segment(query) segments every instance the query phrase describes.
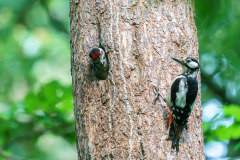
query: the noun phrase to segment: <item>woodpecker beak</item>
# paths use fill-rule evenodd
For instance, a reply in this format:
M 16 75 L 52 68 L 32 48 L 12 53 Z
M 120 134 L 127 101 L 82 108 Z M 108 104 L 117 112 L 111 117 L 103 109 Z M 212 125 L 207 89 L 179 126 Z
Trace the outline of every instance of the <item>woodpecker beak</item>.
M 171 57 L 173 58 L 170 58 L 178 62 L 179 63 L 184 65 L 184 61 L 180 58 Z

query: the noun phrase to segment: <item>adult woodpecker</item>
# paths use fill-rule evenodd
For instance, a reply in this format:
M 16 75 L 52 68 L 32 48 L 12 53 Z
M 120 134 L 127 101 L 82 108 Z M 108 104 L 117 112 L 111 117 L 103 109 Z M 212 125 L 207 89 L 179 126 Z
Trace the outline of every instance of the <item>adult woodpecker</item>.
M 190 114 L 194 105 L 198 90 L 198 87 L 197 74 L 199 70 L 199 64 L 197 60 L 191 57 L 187 57 L 182 59 L 178 58 L 171 58 L 182 65 L 183 73 L 177 76 L 170 87 L 170 89 L 166 98 L 163 98 L 157 89 L 157 93 L 158 92 L 156 99 L 160 95 L 165 102 L 170 110 L 169 132 L 169 136 L 172 141 L 172 148 L 176 148 L 177 153 L 179 150 L 179 142 L 183 130 L 186 126 Z
M 101 80 L 105 80 L 107 78 L 109 69 L 109 63 L 107 55 L 104 51 L 103 49 L 99 48 L 94 48 L 89 52 L 89 56 L 93 64 L 93 72 L 95 76 Z

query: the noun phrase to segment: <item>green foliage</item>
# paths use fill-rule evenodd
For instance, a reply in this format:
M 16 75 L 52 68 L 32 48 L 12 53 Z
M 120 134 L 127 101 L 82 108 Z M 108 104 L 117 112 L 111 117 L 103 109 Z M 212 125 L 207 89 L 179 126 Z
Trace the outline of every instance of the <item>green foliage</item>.
M 232 0 L 226 1 L 203 0 L 201 1 L 196 1 L 196 23 L 198 30 L 199 46 L 201 70 L 202 71 L 203 83 L 207 85 L 210 91 L 203 90 L 204 95 L 207 94 L 206 98 L 203 96 L 203 102 L 210 98 L 215 98 L 217 92 L 217 97 L 224 103 L 235 103 L 239 104 L 240 90 L 237 86 L 240 81 L 240 72 L 238 72 L 240 68 L 239 58 L 240 58 L 239 52 L 240 48 L 239 44 L 240 30 L 238 29 L 239 23 L 240 11 L 238 7 L 240 4 L 240 2 Z
M 40 109 L 43 113 L 48 114 L 54 114 L 59 112 L 59 114 L 64 113 L 64 116 L 69 110 L 69 106 L 73 105 L 72 104 L 72 96 L 70 87 L 65 87 L 56 81 L 47 84 L 41 87 L 40 91 L 38 93 L 30 92 L 26 97 L 24 101 L 26 108 L 27 112 L 30 114 L 36 114 Z M 34 108 L 31 106 L 35 106 Z
M 70 69 L 69 21 L 68 13 L 69 9 L 69 2 L 64 0 L 43 0 L 39 1 L 31 0 L 21 0 L 19 1 L 0 1 L 0 33 L 1 37 L 0 50 L 0 119 L 1 123 L 0 128 L 0 159 L 37 159 L 42 160 L 63 159 L 76 159 L 74 121 Z
M 239 139 L 240 137 L 240 128 L 239 124 L 234 124 L 229 127 L 228 128 L 224 126 L 220 126 L 215 132 L 214 130 L 212 134 L 216 134 L 217 137 L 223 140 L 235 139 Z
M 240 115 L 239 117 L 240 113 L 240 106 L 232 104 L 233 105 L 227 105 L 223 106 L 224 112 L 226 117 L 227 116 L 234 116 L 234 118 L 235 122 L 239 123 L 240 121 Z
M 212 99 L 216 99 L 223 104 L 222 109 L 224 113 L 222 116 L 218 116 L 207 122 L 203 123 L 205 142 L 206 143 L 210 141 L 228 141 L 228 157 L 239 156 L 240 148 L 240 117 L 239 119 L 240 111 L 240 90 L 239 86 L 240 78 L 240 64 L 239 62 L 240 56 L 239 52 L 240 48 L 240 32 L 239 27 L 240 23 L 239 19 L 240 15 L 239 5 L 240 7 L 240 1 L 230 0 L 225 1 L 205 0 L 195 0 L 196 14 L 196 23 L 198 30 L 200 61 L 201 71 L 202 93 L 202 104 Z M 233 125 L 228 126 L 220 123 L 217 128 L 215 126 L 220 122 L 226 121 L 230 117 L 234 117 Z
M 223 106 L 223 108 L 225 116 L 232 117 L 234 117 L 234 124 L 229 127 L 224 126 L 220 126 L 217 130 L 212 131 L 211 135 L 212 134 L 213 134 L 217 137 L 222 140 L 236 139 L 240 139 L 240 116 L 239 118 L 240 112 L 240 106 L 238 106 L 233 104 L 228 106 L 228 105 Z
M 0 130 L 0 134 L 1 138 L 0 145 L 7 149 L 10 153 L 14 153 L 19 156 L 35 158 L 39 158 L 44 156 L 44 159 L 52 159 L 40 152 L 38 144 L 39 140 L 43 136 L 50 133 L 54 136 L 60 136 L 72 144 L 76 143 L 75 142 L 74 123 L 73 108 L 72 99 L 71 86 L 64 86 L 57 82 L 58 81 L 54 81 L 42 86 L 41 87 L 38 92 L 31 92 L 27 94 L 23 102 L 18 104 L 14 104 L 9 110 L 0 113 L 0 117 L 2 124 Z M 17 150 L 22 147 L 24 149 Z

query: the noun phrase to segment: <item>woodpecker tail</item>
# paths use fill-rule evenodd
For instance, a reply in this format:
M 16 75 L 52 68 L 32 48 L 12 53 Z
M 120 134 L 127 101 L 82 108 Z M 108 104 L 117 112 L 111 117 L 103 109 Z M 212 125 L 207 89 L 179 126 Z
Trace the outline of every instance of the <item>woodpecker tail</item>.
M 181 137 L 182 132 L 184 127 L 179 126 L 181 127 L 177 126 L 179 125 L 174 125 L 174 123 L 171 123 L 170 129 L 169 132 L 169 136 L 172 141 L 172 146 L 173 150 L 175 147 L 176 149 L 177 154 L 179 150 L 179 141 Z

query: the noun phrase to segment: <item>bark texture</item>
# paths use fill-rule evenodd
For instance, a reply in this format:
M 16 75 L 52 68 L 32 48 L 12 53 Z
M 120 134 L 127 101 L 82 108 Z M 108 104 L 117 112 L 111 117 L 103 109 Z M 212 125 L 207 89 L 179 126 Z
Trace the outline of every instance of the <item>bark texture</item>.
M 200 90 L 193 110 L 190 116 L 186 133 L 180 146 L 178 155 L 176 155 L 176 151 L 171 149 L 171 141 L 166 140 L 168 126 L 169 112 L 165 104 L 162 100 L 153 105 L 155 94 L 154 86 L 159 87 L 161 93 L 165 96 L 171 83 L 176 76 L 181 73 L 181 67 L 177 63 L 170 59 L 170 57 L 183 57 L 190 56 L 198 59 L 198 45 L 197 32 L 194 19 L 195 15 L 194 5 L 192 1 L 182 0 L 87 0 L 70 0 L 71 40 L 71 52 L 72 76 L 74 104 L 74 109 L 76 120 L 76 133 L 78 156 L 79 159 L 193 159 L 205 159 L 204 152 L 204 142 L 201 121 L 202 117 L 200 95 Z M 99 81 L 92 75 L 88 53 L 93 47 L 99 47 L 99 42 L 104 46 L 111 50 L 108 54 L 110 65 L 109 75 L 107 79 Z

